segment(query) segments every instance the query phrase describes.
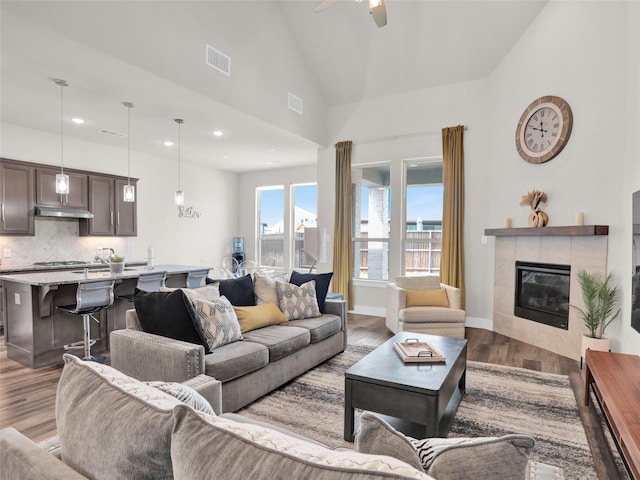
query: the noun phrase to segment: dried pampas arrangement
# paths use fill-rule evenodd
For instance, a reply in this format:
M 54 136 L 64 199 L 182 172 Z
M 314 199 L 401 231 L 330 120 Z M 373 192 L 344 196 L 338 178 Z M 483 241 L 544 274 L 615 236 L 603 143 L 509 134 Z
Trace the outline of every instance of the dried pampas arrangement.
M 547 194 L 539 190 L 535 189 L 523 195 L 520 204 L 522 206 L 529 205 L 532 211 L 528 219 L 528 225 L 531 227 L 543 227 L 547 225 L 548 221 L 548 215 L 539 208 L 540 203 L 546 203 L 547 199 Z

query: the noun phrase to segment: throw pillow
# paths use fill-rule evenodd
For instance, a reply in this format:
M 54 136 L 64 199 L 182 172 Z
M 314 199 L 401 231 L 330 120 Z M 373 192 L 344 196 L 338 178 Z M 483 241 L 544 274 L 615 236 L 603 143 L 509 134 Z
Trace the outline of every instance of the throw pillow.
M 232 305 L 223 295 L 221 297 L 212 301 L 203 300 L 197 297 L 191 298 L 197 316 L 207 343 L 210 350 L 243 339 L 238 320 Z
M 234 307 L 242 333 L 252 330 L 267 326 L 286 322 L 287 318 L 274 302 L 269 302 L 260 305 L 249 307 Z
M 254 275 L 254 284 L 256 300 L 257 305 L 265 304 L 269 302 L 272 302 L 277 305 L 278 303 L 278 298 L 275 279 L 269 276 L 261 274 L 257 272 Z
M 324 309 L 326 297 L 328 292 L 333 273 L 313 274 L 308 274 L 300 273 L 294 270 L 291 274 L 290 283 L 299 286 L 314 279 L 315 283 L 316 294 L 318 306 L 321 313 L 325 313 L 325 309 Z
M 312 280 L 300 286 L 288 283 L 277 282 L 277 289 L 280 309 L 288 320 L 293 320 L 318 317 L 321 315 L 316 297 L 315 281 Z
M 415 306 L 428 306 L 449 307 L 449 303 L 446 291 L 444 288 L 429 290 L 414 290 L 406 289 L 406 307 Z
M 421 440 L 411 439 L 417 451 L 424 469 L 427 474 L 436 478 L 453 478 L 461 480 L 484 478 L 489 478 L 497 480 L 511 480 L 515 478 L 524 478 L 530 454 L 536 441 L 531 437 L 526 435 L 506 435 L 501 437 L 455 438 L 432 438 Z
M 355 436 L 355 450 L 358 452 L 376 455 L 389 455 L 405 462 L 417 469 L 423 471 L 422 464 L 415 447 L 412 443 L 410 438 L 399 432 L 378 416 L 368 411 L 363 411 L 359 418 L 359 428 Z
M 210 415 L 216 415 L 210 403 L 195 390 L 189 386 L 175 382 L 149 381 L 144 383 L 160 390 L 176 398 L 183 403 L 197 410 Z
M 171 292 L 146 292 L 136 289 L 134 296 L 134 305 L 140 325 L 145 332 L 204 346 L 206 354 L 211 353 L 192 303 L 183 291 L 179 289 Z
M 213 301 L 217 299 L 221 296 L 218 285 L 214 284 L 209 284 L 203 286 L 194 288 L 189 290 L 191 293 L 201 299 L 208 301 Z
M 128 376 L 109 366 L 93 362 L 85 362 L 70 354 L 63 354 L 64 366 L 58 384 L 55 409 L 56 423 L 61 445 L 62 461 L 86 477 L 98 480 L 109 480 L 117 478 L 173 479 L 173 474 L 170 453 L 170 439 L 173 426 L 172 409 L 181 404 L 177 399 Z
M 253 282 L 250 273 L 242 277 L 229 279 L 212 280 L 207 278 L 206 283 L 217 283 L 219 286 L 220 295 L 225 297 L 235 306 L 255 306 L 256 304 L 255 294 Z

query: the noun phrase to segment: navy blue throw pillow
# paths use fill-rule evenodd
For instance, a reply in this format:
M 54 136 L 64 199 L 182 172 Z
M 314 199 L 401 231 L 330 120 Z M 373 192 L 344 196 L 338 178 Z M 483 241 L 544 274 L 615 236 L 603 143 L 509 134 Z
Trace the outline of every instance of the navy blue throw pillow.
M 154 334 L 203 346 L 206 354 L 211 353 L 200 323 L 192 303 L 182 290 L 178 289 L 170 292 L 146 292 L 136 288 L 133 299 L 136 312 L 143 331 Z
M 315 279 L 315 287 L 318 304 L 319 309 L 321 313 L 325 313 L 324 308 L 326 298 L 333 273 L 333 272 L 321 274 L 300 273 L 294 270 L 291 274 L 290 283 L 298 286 Z
M 242 277 L 227 279 L 221 279 L 217 280 L 206 278 L 206 284 L 219 283 L 220 296 L 225 296 L 233 306 L 256 306 L 255 291 L 253 281 L 251 275 L 248 274 Z

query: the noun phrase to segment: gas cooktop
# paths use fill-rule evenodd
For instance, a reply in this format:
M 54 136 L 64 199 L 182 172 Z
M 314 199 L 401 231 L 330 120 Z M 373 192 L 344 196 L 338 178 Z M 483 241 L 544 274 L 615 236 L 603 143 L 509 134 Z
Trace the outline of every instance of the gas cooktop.
M 65 260 L 63 261 L 54 261 L 36 262 L 32 265 L 37 266 L 69 266 L 85 264 L 89 263 L 91 263 L 86 261 L 72 260 Z

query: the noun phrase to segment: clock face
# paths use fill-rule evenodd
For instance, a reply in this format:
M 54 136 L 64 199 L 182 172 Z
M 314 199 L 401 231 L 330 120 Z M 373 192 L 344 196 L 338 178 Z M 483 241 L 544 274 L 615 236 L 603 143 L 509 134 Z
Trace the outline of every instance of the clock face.
M 564 148 L 571 132 L 572 120 L 571 110 L 568 104 L 561 97 L 546 96 L 534 101 L 525 111 L 521 117 L 516 133 L 516 145 L 519 153 L 524 160 L 531 163 L 543 163 L 555 157 Z

